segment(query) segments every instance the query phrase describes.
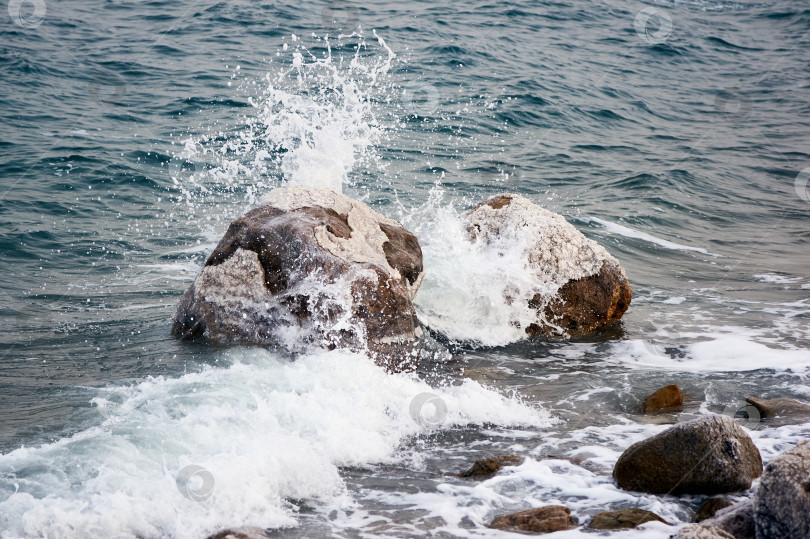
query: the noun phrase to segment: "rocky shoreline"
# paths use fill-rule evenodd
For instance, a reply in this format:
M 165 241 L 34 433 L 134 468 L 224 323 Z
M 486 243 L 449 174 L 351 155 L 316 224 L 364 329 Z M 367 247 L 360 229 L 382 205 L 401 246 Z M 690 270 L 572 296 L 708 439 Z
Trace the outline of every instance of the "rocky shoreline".
M 364 204 L 329 189 L 278 188 L 269 194 L 261 205 L 234 221 L 179 303 L 171 332 L 185 339 L 204 339 L 211 343 L 285 346 L 294 350 L 304 345 L 361 351 L 390 372 L 414 371 L 424 356 L 423 330 L 412 303 L 426 274 L 418 239 L 400 224 L 377 213 Z M 764 468 L 758 448 L 736 420 L 725 415 L 709 415 L 673 426 L 628 448 L 618 459 L 612 472 L 615 483 L 620 489 L 662 496 L 707 495 L 692 524 L 683 527 L 673 536 L 680 539 L 725 537 L 748 538 L 810 537 L 810 444 L 802 443 L 770 461 Z M 521 306 L 521 316 L 512 322 L 529 338 L 565 338 L 587 335 L 620 319 L 631 303 L 632 290 L 619 261 L 560 217 L 517 195 L 502 194 L 478 204 L 466 213 L 468 241 L 491 243 L 519 235 L 525 244 L 525 269 L 537 280 L 537 292 L 528 297 L 507 297 Z M 552 504 L 494 518 L 489 528 L 524 533 L 549 533 L 579 526 L 568 507 Z M 628 530 L 652 521 L 675 526 L 649 510 L 625 507 L 599 512 L 586 525 L 593 530 Z M 766 400 L 750 397 L 748 406 L 761 418 L 777 422 L 810 417 L 810 406 L 787 399 Z M 520 465 L 528 457 L 511 454 L 479 460 L 457 476 L 472 481 L 491 478 L 505 467 Z M 685 401 L 679 387 L 673 383 L 644 398 L 642 414 L 677 411 Z M 207 539 L 256 539 L 269 536 L 261 528 L 233 528 L 213 534 Z M 745 493 L 753 488 L 753 496 L 735 504 L 716 495 Z

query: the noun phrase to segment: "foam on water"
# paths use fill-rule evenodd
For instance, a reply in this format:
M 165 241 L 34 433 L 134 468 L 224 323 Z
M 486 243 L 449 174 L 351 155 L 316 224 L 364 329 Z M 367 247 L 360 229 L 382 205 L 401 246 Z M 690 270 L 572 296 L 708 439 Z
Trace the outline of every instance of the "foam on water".
M 552 424 L 548 413 L 487 389 L 472 381 L 449 387 L 432 387 L 410 375 L 390 375 L 363 356 L 338 352 L 314 353 L 289 361 L 262 349 L 242 349 L 223 353 L 221 361 L 232 365 L 209 368 L 174 379 L 153 378 L 133 386 L 106 388 L 94 400 L 101 414 L 99 425 L 57 442 L 34 448 L 22 448 L 0 457 L 0 478 L 0 489 L 10 494 L 0 505 L 3 537 L 202 537 L 220 527 L 247 524 L 268 527 L 295 526 L 295 499 L 305 499 L 340 507 L 350 503 L 337 467 L 393 462 L 408 457 L 401 442 L 430 430 L 485 423 L 540 427 Z M 186 466 L 199 466 L 202 484 L 188 482 L 186 496 L 178 484 L 178 477 Z M 429 401 L 444 412 L 437 418 L 435 410 L 414 410 L 414 399 L 426 393 L 434 396 L 417 400 L 423 408 Z

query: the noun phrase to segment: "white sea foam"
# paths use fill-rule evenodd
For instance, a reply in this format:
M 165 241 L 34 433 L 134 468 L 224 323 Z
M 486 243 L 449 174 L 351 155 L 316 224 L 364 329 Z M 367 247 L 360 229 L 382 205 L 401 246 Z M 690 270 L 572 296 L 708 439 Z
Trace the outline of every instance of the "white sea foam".
M 758 274 L 753 276 L 757 281 L 765 283 L 782 284 L 793 284 L 799 282 L 801 279 L 801 277 L 789 277 L 782 275 L 771 273 L 767 273 L 765 274 Z
M 771 347 L 763 343 L 764 339 L 757 337 L 755 332 L 747 331 L 742 328 L 728 333 L 701 334 L 697 333 L 690 335 L 681 333 L 676 341 L 666 344 L 681 351 L 684 355 L 671 357 L 657 348 L 653 349 L 648 342 L 637 340 L 624 341 L 613 343 L 614 353 L 612 359 L 621 363 L 686 372 L 737 372 L 763 369 L 804 371 L 810 368 L 810 349 L 787 349 Z
M 680 244 L 654 236 L 645 232 L 639 231 L 631 228 L 594 217 L 587 217 L 585 222 L 594 222 L 599 224 L 605 228 L 608 232 L 630 238 L 640 239 L 660 246 L 668 249 L 677 250 L 693 251 L 716 257 L 721 256 L 709 252 L 703 248 L 696 247 Z
M 537 295 L 546 299 L 551 299 L 565 282 L 595 274 L 610 256 L 601 246 L 581 235 L 560 216 L 536 207 L 524 198 L 516 198 L 506 208 L 496 211 L 486 207 L 479 208 L 469 215 L 464 215 L 451 204 L 443 203 L 443 192 L 435 187 L 426 204 L 405 216 L 403 223 L 420 238 L 426 275 L 415 302 L 421 322 L 453 340 L 472 342 L 488 346 L 499 346 L 526 339 L 526 327 L 537 322 L 537 310 L 529 307 L 530 301 Z M 470 239 L 471 220 L 482 225 L 474 240 Z M 546 243 L 565 245 L 564 249 L 547 249 Z
M 294 505 L 288 499 L 312 499 L 338 507 L 351 504 L 337 467 L 388 463 L 408 457 L 400 452 L 402 441 L 427 431 L 461 425 L 487 423 L 541 427 L 552 423 L 546 412 L 498 394 L 471 381 L 451 387 L 431 387 L 410 375 L 390 375 L 363 356 L 337 352 L 308 354 L 291 362 L 260 349 L 241 349 L 224 353 L 222 360 L 234 361 L 231 366 L 207 369 L 175 379 L 153 378 L 131 387 L 107 388 L 94 401 L 100 412 L 100 424 L 63 440 L 35 448 L 22 448 L 0 456 L 0 486 L 11 495 L 0 503 L 0 519 L 4 524 L 3 537 L 201 537 L 221 527 L 236 525 L 295 526 Z M 186 466 L 199 466 L 212 480 L 211 496 L 198 502 L 183 495 L 176 479 Z M 416 396 L 426 393 L 434 394 L 447 414 L 430 424 L 422 422 L 411 406 Z M 188 483 L 192 496 L 207 484 Z

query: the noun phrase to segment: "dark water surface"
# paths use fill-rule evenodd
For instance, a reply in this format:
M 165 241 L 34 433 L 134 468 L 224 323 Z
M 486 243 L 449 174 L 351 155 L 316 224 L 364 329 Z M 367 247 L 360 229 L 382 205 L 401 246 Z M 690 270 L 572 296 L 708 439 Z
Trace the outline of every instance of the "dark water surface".
M 496 515 L 540 505 L 565 503 L 583 525 L 597 511 L 634 505 L 656 512 L 675 525 L 688 522 L 701 499 L 626 494 L 611 484 L 611 468 L 624 448 L 674 422 L 713 412 L 735 412 L 744 396 L 810 398 L 810 9 L 791 1 L 531 2 L 66 2 L 12 0 L 0 14 L 0 377 L 0 537 L 200 537 L 224 526 L 247 524 L 274 529 L 278 536 L 500 536 L 484 527 Z M 352 354 L 315 352 L 292 359 L 282 350 L 217 349 L 169 337 L 173 307 L 231 220 L 283 183 L 340 187 L 415 230 L 422 243 L 428 275 L 417 301 L 423 320 L 454 359 L 422 366 L 418 377 L 389 376 Z M 563 216 L 621 261 L 633 287 L 633 305 L 618 326 L 577 342 L 518 342 L 497 322 L 482 324 L 502 294 L 503 282 L 469 288 L 483 269 L 453 247 L 459 211 L 503 190 L 518 193 Z M 776 425 L 750 420 L 746 425 L 766 460 L 810 434 L 810 424 Z M 452 477 L 472 460 L 505 452 L 531 455 L 526 463 L 482 484 Z M 687 397 L 683 413 L 649 417 L 637 413 L 645 394 L 676 381 Z M 436 425 L 413 420 L 408 406 L 422 393 L 432 393 L 446 413 Z M 642 534 L 664 538 L 673 530 L 662 525 Z

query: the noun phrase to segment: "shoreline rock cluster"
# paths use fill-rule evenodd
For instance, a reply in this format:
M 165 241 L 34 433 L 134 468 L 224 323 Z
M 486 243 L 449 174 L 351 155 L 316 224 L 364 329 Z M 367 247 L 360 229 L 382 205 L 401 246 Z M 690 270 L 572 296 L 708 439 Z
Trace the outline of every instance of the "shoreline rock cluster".
M 286 187 L 273 190 L 260 205 L 234 221 L 180 301 L 173 318 L 172 334 L 190 340 L 204 338 L 211 343 L 282 346 L 294 350 L 308 345 L 366 351 L 376 363 L 392 372 L 411 371 L 418 366 L 422 333 L 413 302 L 425 274 L 419 240 L 401 224 L 374 211 L 365 204 L 332 190 Z M 497 195 L 465 212 L 470 242 L 510 241 L 516 233 L 527 242 L 526 266 L 541 290 L 556 289 L 556 294 L 537 293 L 522 305 L 530 321 L 523 329 L 527 338 L 542 337 L 560 338 L 585 335 L 621 318 L 631 302 L 632 292 L 623 268 L 609 253 L 559 216 L 518 195 Z

